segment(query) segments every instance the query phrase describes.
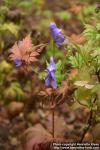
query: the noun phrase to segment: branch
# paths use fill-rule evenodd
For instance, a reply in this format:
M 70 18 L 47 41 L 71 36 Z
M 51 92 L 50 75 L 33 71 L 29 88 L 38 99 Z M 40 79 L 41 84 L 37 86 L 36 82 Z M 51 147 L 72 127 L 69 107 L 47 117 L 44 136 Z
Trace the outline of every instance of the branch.
M 96 73 L 99 83 L 100 81 L 100 74 L 98 70 Z
M 87 123 L 87 126 L 84 130 L 81 138 L 79 142 L 82 142 L 86 134 L 92 125 L 93 115 L 93 108 L 92 110 L 91 108 L 90 113 Z M 97 97 L 96 96 L 93 102 L 93 105 L 96 101 Z
M 79 104 L 85 107 L 88 107 L 88 105 L 84 104 L 79 101 L 77 101 Z
M 86 134 L 90 128 L 92 124 L 93 113 L 93 109 L 92 111 L 91 109 L 90 114 L 87 124 L 88 125 L 84 130 L 82 136 L 80 140 L 80 142 L 82 142 Z

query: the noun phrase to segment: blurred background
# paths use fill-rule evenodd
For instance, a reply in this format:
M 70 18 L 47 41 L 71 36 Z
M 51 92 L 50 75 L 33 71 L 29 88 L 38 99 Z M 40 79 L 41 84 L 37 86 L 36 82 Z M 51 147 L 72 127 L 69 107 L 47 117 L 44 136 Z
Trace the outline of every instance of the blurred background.
M 23 128 L 25 129 L 24 121 L 18 124 L 19 126 L 16 125 L 22 116 L 21 112 L 27 100 L 29 103 L 31 98 L 36 100 L 36 95 L 41 87 L 41 82 L 37 78 L 35 74 L 32 80 L 28 77 L 24 75 L 22 70 L 16 69 L 9 59 L 9 50 L 16 41 L 21 40 L 28 34 L 31 33 L 32 40 L 35 45 L 42 43 L 48 43 L 51 39 L 49 31 L 49 25 L 52 21 L 56 22 L 57 26 L 63 29 L 63 32 L 68 36 L 75 42 L 80 44 L 84 42 L 84 37 L 81 36 L 81 33 L 84 29 L 84 24 L 88 23 L 93 25 L 95 23 L 92 18 L 95 17 L 95 10 L 98 11 L 99 5 L 100 0 L 42 0 L 0 0 L 0 137 L 1 146 L 0 149 L 5 150 L 11 150 L 11 144 L 13 149 L 19 144 L 16 138 L 16 133 L 20 127 L 20 132 Z M 33 124 L 39 120 L 39 117 L 35 113 L 31 113 L 29 117 L 30 122 Z M 42 59 L 44 54 L 46 58 L 46 53 L 44 52 L 40 59 L 41 61 L 40 65 L 42 69 L 35 68 L 36 72 L 42 70 L 44 63 Z M 12 138 L 8 139 L 9 135 L 8 130 L 14 128 L 11 132 Z M 15 119 L 14 121 L 11 121 L 13 117 L 17 116 L 20 112 L 20 117 Z M 73 113 L 69 115 L 72 115 L 72 123 L 74 119 L 75 119 Z M 41 79 L 43 74 L 42 73 L 37 76 Z M 4 145 L 5 141 L 7 140 L 5 148 Z M 8 114 L 10 119 L 11 119 L 9 123 Z M 33 121 L 32 118 L 36 118 Z M 84 115 L 88 114 L 86 112 Z M 29 105 L 31 106 L 31 102 Z M 33 110 L 33 104 L 32 107 Z M 9 143 L 10 140 L 10 145 Z

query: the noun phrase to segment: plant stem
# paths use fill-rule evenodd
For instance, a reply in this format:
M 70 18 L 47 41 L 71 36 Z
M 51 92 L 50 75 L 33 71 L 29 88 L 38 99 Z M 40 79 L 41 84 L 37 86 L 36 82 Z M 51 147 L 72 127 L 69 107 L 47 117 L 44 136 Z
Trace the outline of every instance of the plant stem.
M 86 134 L 90 128 L 92 124 L 93 111 L 92 109 L 90 112 L 90 114 L 87 124 L 88 125 L 87 128 L 84 129 L 82 136 L 80 140 L 80 142 L 82 142 Z
M 55 115 L 54 117 L 55 113 L 55 111 L 56 110 L 52 109 L 52 138 L 54 138 L 55 133 L 54 135 L 55 131 Z M 52 105 L 54 105 L 54 100 L 52 98 Z
M 54 113 L 55 115 L 54 110 L 52 110 L 52 138 L 54 138 L 54 133 L 55 129 L 54 124 L 55 126 L 54 120 L 55 122 Z
M 90 113 L 87 123 L 87 126 L 84 130 L 81 138 L 79 142 L 82 142 L 86 134 L 92 125 L 93 115 L 93 108 L 92 110 L 91 108 Z M 93 105 L 96 101 L 97 97 L 96 96 L 93 102 Z
M 100 73 L 99 72 L 100 71 L 96 72 L 97 77 L 99 82 L 100 82 Z

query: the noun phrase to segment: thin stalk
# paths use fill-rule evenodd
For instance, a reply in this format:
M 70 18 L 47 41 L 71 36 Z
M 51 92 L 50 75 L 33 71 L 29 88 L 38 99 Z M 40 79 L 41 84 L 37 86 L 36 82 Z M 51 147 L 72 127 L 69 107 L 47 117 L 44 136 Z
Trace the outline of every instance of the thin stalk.
M 56 137 L 55 136 L 55 111 L 56 110 L 52 109 L 52 138 Z M 54 105 L 54 101 L 52 97 L 52 105 Z
M 52 138 L 56 137 L 55 136 L 55 115 L 54 117 L 55 113 L 53 108 L 52 113 Z
M 93 111 L 91 109 L 90 114 L 87 124 L 87 128 L 84 129 L 82 136 L 80 140 L 80 142 L 82 142 L 86 134 L 90 128 L 92 124 Z
M 100 82 L 100 73 L 98 72 L 96 72 L 97 77 L 99 82 Z
M 93 117 L 93 108 L 92 110 L 91 108 L 90 113 L 87 123 L 87 128 L 84 129 L 82 136 L 79 142 L 82 142 L 84 140 L 85 136 L 89 130 L 92 125 Z M 96 96 L 93 102 L 93 105 L 96 101 L 97 97 Z M 93 106 L 92 105 L 92 107 L 93 107 Z

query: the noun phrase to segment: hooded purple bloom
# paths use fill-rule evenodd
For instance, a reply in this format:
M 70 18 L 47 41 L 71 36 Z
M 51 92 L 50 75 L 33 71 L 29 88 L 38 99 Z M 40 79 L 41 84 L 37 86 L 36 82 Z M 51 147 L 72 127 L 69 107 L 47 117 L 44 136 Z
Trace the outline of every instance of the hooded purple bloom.
M 14 62 L 17 67 L 21 66 L 22 65 L 22 61 L 19 59 L 15 59 Z
M 45 85 L 48 86 L 52 85 L 52 86 L 55 90 L 57 87 L 55 75 L 56 68 L 55 67 L 55 63 L 53 57 L 50 57 L 50 63 L 47 68 L 47 75 L 45 79 Z
M 65 38 L 65 37 L 61 31 L 61 29 L 57 28 L 56 24 L 53 22 L 51 23 L 50 24 L 50 28 L 51 34 L 58 47 L 62 46 L 64 44 Z

